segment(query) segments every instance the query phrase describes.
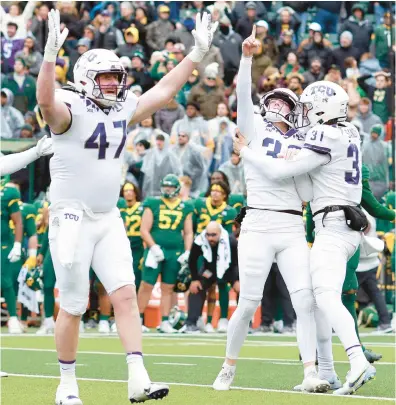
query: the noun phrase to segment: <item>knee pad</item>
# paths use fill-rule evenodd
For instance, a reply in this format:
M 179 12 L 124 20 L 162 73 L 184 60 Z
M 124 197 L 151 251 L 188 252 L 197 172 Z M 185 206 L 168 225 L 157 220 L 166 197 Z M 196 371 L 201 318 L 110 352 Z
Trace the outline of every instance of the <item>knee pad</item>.
M 294 309 L 297 315 L 302 312 L 312 312 L 314 309 L 314 304 L 315 302 L 313 292 L 311 289 L 302 289 L 291 294 L 290 296 L 292 303 Z
M 72 297 L 65 296 L 65 294 L 62 298 L 62 294 L 60 294 L 60 308 L 71 315 L 76 316 L 80 316 L 84 314 L 86 312 L 88 304 L 88 297 L 84 298 Z
M 251 300 L 241 297 L 240 297 L 236 311 L 239 318 L 239 319 L 244 320 L 249 322 L 252 318 L 254 315 L 256 310 L 261 303 L 261 301 L 257 300 Z

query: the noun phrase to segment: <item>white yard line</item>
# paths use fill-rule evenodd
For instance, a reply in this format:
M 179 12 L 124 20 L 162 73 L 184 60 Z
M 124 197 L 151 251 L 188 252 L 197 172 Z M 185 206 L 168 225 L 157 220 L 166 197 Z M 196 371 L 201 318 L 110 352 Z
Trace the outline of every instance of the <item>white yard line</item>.
M 241 387 L 232 387 L 233 390 L 255 391 L 264 392 L 268 392 L 283 393 L 299 395 L 308 395 L 323 396 L 323 394 L 305 393 L 298 392 L 294 391 L 259 388 Z M 386 401 L 393 401 L 394 403 L 394 398 L 380 397 L 369 397 L 357 395 L 351 396 L 345 396 L 342 398 L 347 399 L 373 400 Z M 20 374 L 9 374 L 10 377 L 34 378 L 49 379 L 59 379 L 59 377 L 55 376 L 38 375 Z M 94 379 L 96 378 L 78 378 L 79 381 L 103 382 L 110 383 L 128 383 L 124 380 Z M 193 387 L 212 388 L 211 385 L 198 384 L 180 383 L 174 383 L 164 382 L 164 384 L 179 386 Z M 4 381 L 3 384 L 7 384 Z
M 224 360 L 223 356 L 194 355 L 186 354 L 153 354 L 145 353 L 144 356 L 147 357 L 166 357 L 177 358 L 220 359 Z M 261 358 L 257 357 L 239 357 L 238 360 L 254 361 L 271 362 L 287 362 L 300 363 L 300 360 L 286 359 Z M 28 348 L 18 348 L 2 347 L 1 350 L 14 351 L 22 351 L 45 352 L 49 352 L 56 353 L 55 349 Z M 97 355 L 102 355 L 125 356 L 124 353 L 111 352 L 95 351 L 79 351 L 78 354 Z M 396 363 L 394 362 L 383 362 L 381 361 L 374 364 L 377 366 L 394 366 Z M 349 364 L 349 361 L 335 361 L 335 363 L 340 364 Z
M 187 363 L 178 363 L 162 362 L 156 362 L 152 364 L 159 365 L 165 365 L 182 366 L 197 366 L 197 364 Z
M 199 342 L 206 344 L 210 342 L 212 346 L 220 346 L 225 344 L 225 339 L 217 339 L 213 337 L 203 334 L 200 336 L 193 337 L 192 335 L 184 334 L 170 335 L 164 336 L 164 334 L 144 334 L 144 342 L 146 339 L 174 341 L 178 340 L 182 341 L 181 345 L 192 346 L 203 346 Z M 271 340 L 246 340 L 244 344 L 247 347 L 272 347 L 276 346 L 293 347 L 297 346 L 297 341 L 288 341 L 290 342 Z M 118 339 L 118 335 L 105 335 L 96 333 L 82 334 L 81 333 L 80 338 L 85 339 Z M 371 342 L 363 341 L 364 345 L 373 346 L 380 348 L 392 347 L 396 348 L 396 342 Z M 41 338 L 44 336 L 38 336 L 34 334 L 22 334 L 18 335 L 0 334 L 0 338 L 13 337 L 28 337 Z M 335 346 L 341 346 L 343 345 L 337 342 L 332 344 Z M 182 342 L 189 338 L 191 342 Z M 221 334 L 222 337 L 226 338 L 225 334 Z M 53 335 L 49 335 L 46 337 L 53 337 Z M 277 335 L 277 337 L 281 337 L 283 335 Z M 262 337 L 268 337 L 267 335 Z M 167 346 L 168 344 L 163 345 Z

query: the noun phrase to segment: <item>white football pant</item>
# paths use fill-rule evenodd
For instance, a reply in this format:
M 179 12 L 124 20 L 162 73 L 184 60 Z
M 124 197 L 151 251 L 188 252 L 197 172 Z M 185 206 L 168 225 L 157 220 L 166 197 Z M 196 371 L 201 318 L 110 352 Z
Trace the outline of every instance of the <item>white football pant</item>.
M 239 274 L 240 282 L 240 299 L 238 306 L 229 323 L 227 341 L 227 358 L 236 359 L 247 335 L 249 323 L 261 301 L 265 284 L 273 262 L 276 258 L 279 269 L 291 296 L 292 303 L 297 316 L 297 339 L 301 355 L 304 363 L 315 361 L 316 351 L 316 328 L 314 318 L 314 300 L 309 265 L 309 249 L 306 242 L 304 225 L 301 217 L 291 214 L 260 210 L 248 210 L 242 225 L 238 245 Z
M 60 264 L 57 253 L 57 236 L 59 228 L 61 210 L 50 210 L 49 223 L 49 244 L 59 290 L 60 307 L 67 312 L 76 316 L 84 314 L 88 305 L 90 283 L 89 282 L 89 273 L 91 265 L 109 295 L 125 285 L 134 285 L 135 277 L 134 277 L 132 257 L 130 246 L 122 219 L 118 208 L 114 208 L 111 212 L 96 215 L 96 220 L 84 213 L 78 237 L 78 241 L 74 256 L 74 260 L 71 269 L 67 269 Z

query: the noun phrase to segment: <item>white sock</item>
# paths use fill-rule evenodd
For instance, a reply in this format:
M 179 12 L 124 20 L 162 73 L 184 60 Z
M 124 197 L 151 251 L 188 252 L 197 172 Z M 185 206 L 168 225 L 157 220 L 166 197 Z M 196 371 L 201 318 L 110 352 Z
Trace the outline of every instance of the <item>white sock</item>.
M 311 365 L 304 368 L 304 378 L 306 378 L 309 374 L 314 373 L 316 374 L 317 372 L 316 367 L 315 365 Z
M 224 361 L 222 368 L 223 368 L 227 370 L 235 371 L 236 367 L 236 365 L 230 365 L 225 362 Z
M 75 381 L 76 379 L 75 371 L 76 367 L 76 360 L 72 361 L 66 361 L 58 360 L 60 368 L 61 380 L 61 381 L 66 382 Z
M 349 358 L 351 366 L 351 370 L 356 369 L 361 369 L 367 362 L 366 358 L 363 352 L 361 345 L 360 344 L 355 346 L 354 346 L 347 349 L 346 352 Z
M 142 382 L 145 386 L 149 386 L 151 382 L 146 369 L 143 362 L 143 356 L 141 352 L 130 352 L 132 353 L 127 353 L 126 357 L 126 361 L 128 366 L 128 372 L 129 380 L 137 381 Z
M 248 333 L 249 323 L 257 308 L 261 301 L 254 301 L 250 300 L 240 297 L 237 309 L 234 312 L 228 324 L 227 337 L 226 354 L 226 358 L 237 359 L 241 348 Z
M 330 324 L 327 319 L 326 315 L 315 305 L 315 313 L 316 331 L 317 343 L 318 365 L 318 372 L 320 378 L 328 381 L 333 379 L 336 374 L 334 367 L 333 355 L 332 350 L 332 329 Z

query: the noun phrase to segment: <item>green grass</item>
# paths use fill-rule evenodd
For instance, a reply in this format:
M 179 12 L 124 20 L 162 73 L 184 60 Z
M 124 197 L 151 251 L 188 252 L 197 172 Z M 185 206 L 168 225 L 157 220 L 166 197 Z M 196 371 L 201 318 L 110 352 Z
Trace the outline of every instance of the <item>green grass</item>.
M 237 374 L 233 384 L 237 389 L 226 392 L 215 392 L 210 387 L 220 369 L 225 349 L 225 337 L 200 335 L 196 336 L 144 336 L 145 364 L 153 381 L 163 381 L 171 384 L 170 395 L 160 404 L 187 404 L 208 405 L 245 404 L 302 405 L 358 403 L 373 405 L 385 403 L 395 396 L 395 353 L 394 336 L 370 336 L 363 339 L 372 350 L 383 354 L 382 364 L 377 362 L 377 379 L 357 392 L 359 397 L 334 397 L 330 395 L 314 395 L 291 393 L 293 386 L 301 382 L 303 376 L 294 337 L 285 337 L 277 335 L 261 337 L 253 336 L 247 339 L 237 366 Z M 6 405 L 36 405 L 53 404 L 59 370 L 53 337 L 17 336 L 3 335 L 1 345 L 2 370 L 16 375 L 1 379 L 1 404 Z M 88 334 L 80 340 L 77 371 L 80 382 L 80 395 L 85 405 L 110 405 L 127 404 L 126 385 L 127 373 L 123 351 L 118 339 L 111 337 L 99 337 Z M 334 338 L 334 355 L 337 373 L 343 381 L 349 366 L 344 351 L 338 340 Z

